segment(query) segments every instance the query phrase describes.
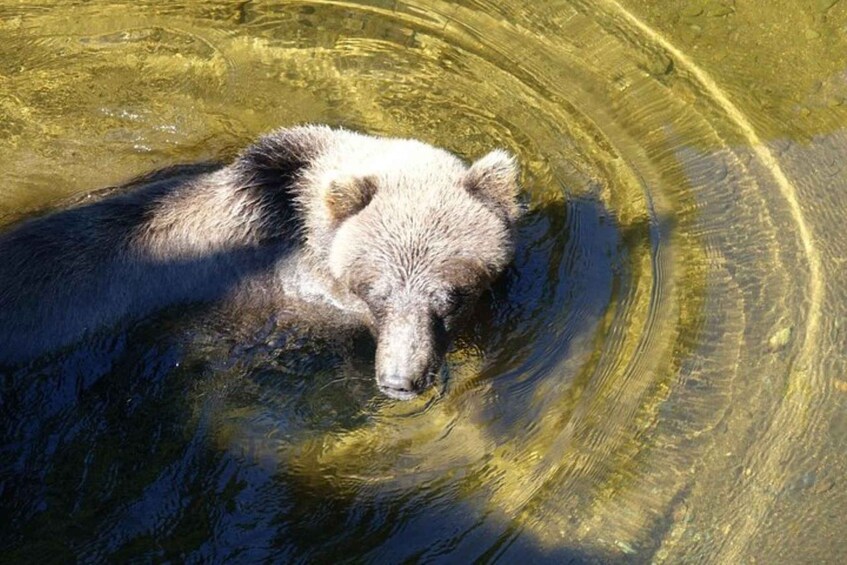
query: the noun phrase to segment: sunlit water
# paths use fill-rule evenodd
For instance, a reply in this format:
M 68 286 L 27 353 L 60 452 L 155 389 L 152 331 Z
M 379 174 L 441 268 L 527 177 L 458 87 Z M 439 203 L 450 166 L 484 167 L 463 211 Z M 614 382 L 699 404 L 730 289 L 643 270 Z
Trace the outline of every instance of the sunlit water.
M 147 171 L 178 163 L 226 159 L 265 130 L 305 122 L 331 123 L 374 133 L 420 138 L 472 159 L 499 145 L 519 155 L 530 212 L 521 225 L 515 266 L 485 300 L 449 357 L 443 385 L 418 401 L 397 404 L 381 397 L 373 384 L 372 343 L 357 343 L 352 351 L 274 328 L 272 318 L 243 320 L 209 309 L 178 310 L 97 335 L 78 347 L 3 375 L 0 385 L 0 560 L 88 560 L 468 561 L 846 562 L 847 558 L 847 354 L 847 238 L 844 231 L 847 178 L 847 4 L 836 1 L 808 2 L 653 2 L 372 0 L 368 2 L 83 4 L 0 7 L 0 217 L 5 224 Z

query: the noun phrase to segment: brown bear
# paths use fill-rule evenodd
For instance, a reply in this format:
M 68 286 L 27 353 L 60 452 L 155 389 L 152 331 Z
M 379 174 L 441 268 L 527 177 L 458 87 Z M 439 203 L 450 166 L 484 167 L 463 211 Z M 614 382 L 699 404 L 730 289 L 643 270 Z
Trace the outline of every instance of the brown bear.
M 305 314 L 309 304 L 334 313 L 328 323 L 368 327 L 377 341 L 376 374 L 378 387 L 391 398 L 409 399 L 431 384 L 442 362 L 454 326 L 488 284 L 504 270 L 513 252 L 514 225 L 519 215 L 517 169 L 513 157 L 497 149 L 469 166 L 448 152 L 414 140 L 375 137 L 324 126 L 303 126 L 277 131 L 259 139 L 226 167 L 187 175 L 158 175 L 88 204 L 27 221 L 0 234 L 0 365 L 18 364 L 80 339 L 85 333 L 177 304 L 223 300 L 238 296 L 254 301 L 274 297 L 272 302 Z

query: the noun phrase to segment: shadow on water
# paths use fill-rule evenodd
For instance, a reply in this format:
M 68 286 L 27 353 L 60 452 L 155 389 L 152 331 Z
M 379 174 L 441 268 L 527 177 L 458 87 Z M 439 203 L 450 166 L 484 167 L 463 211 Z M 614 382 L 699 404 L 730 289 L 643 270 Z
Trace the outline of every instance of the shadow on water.
M 372 343 L 368 337 L 340 344 L 309 338 L 269 325 L 244 332 L 239 323 L 203 304 L 173 310 L 125 330 L 109 332 L 27 367 L 4 371 L 0 401 L 0 519 L 6 526 L 0 538 L 3 553 L 12 560 L 170 559 L 184 557 L 200 560 L 462 561 L 467 560 L 578 563 L 614 561 L 615 556 L 587 554 L 563 541 L 554 547 L 533 544 L 510 513 L 496 510 L 483 495 L 504 497 L 495 481 L 488 490 L 471 487 L 487 478 L 470 464 L 428 469 L 425 461 L 400 481 L 331 476 L 332 467 L 312 468 L 296 457 L 299 439 L 365 429 L 377 422 L 405 425 L 379 412 L 386 404 L 373 387 Z M 515 430 L 535 422 L 533 396 L 545 375 L 561 375 L 553 387 L 560 392 L 578 384 L 579 372 L 552 371 L 589 343 L 627 274 L 626 257 L 628 246 L 650 246 L 651 225 L 620 226 L 598 201 L 583 199 L 536 206 L 522 222 L 514 267 L 482 302 L 457 348 L 477 347 L 486 357 L 473 377 L 448 381 L 444 404 L 484 389 L 486 399 L 500 399 L 476 411 L 483 432 L 495 446 L 513 443 Z M 359 453 L 349 467 L 367 469 L 369 453 Z M 388 460 L 401 464 L 405 447 L 401 444 Z
M 257 235 L 263 239 L 261 246 L 241 242 L 205 253 L 173 248 L 171 255 L 182 254 L 168 259 L 157 258 L 154 253 L 136 253 L 138 228 L 147 223 L 157 207 L 181 186 L 212 170 L 212 165 L 170 167 L 118 188 L 101 191 L 111 197 L 23 222 L 0 236 L 0 258 L 6 267 L 0 272 L 0 303 L 5 311 L 0 323 L 0 364 L 13 365 L 77 341 L 92 329 L 111 326 L 124 319 L 138 319 L 173 305 L 211 303 L 231 294 L 244 281 L 270 272 L 272 266 L 290 252 L 298 227 L 291 200 L 285 191 L 266 190 L 258 197 L 269 202 L 263 213 L 274 215 L 274 231 Z M 127 292 L 126 281 L 132 281 L 132 292 Z

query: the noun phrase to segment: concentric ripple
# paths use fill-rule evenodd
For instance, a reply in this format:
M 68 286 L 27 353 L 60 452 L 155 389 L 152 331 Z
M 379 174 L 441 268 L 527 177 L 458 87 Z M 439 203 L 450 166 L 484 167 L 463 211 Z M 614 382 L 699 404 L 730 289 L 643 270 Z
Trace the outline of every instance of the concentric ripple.
M 846 463 L 834 437 L 847 426 L 836 405 L 847 384 L 830 376 L 845 359 L 835 346 L 843 332 L 835 319 L 845 303 L 827 281 L 839 271 L 826 261 L 845 247 L 822 234 L 841 220 L 814 207 L 818 187 L 844 187 L 845 124 L 837 121 L 809 146 L 762 135 L 761 121 L 701 62 L 702 54 L 649 23 L 633 2 L 370 1 L 365 2 L 229 3 L 148 9 L 132 5 L 76 6 L 73 13 L 2 8 L 0 59 L 0 156 L 3 162 L 0 214 L 7 221 L 75 194 L 173 163 L 225 158 L 263 130 L 296 123 L 324 122 L 387 135 L 418 137 L 472 159 L 499 145 L 517 154 L 530 212 L 520 226 L 515 266 L 491 292 L 448 357 L 444 384 L 418 401 L 397 404 L 381 397 L 372 382 L 372 343 L 341 344 L 276 328 L 266 312 L 179 311 L 104 335 L 67 353 L 4 377 L 0 407 L 0 492 L 10 493 L 4 546 L 20 559 L 56 553 L 85 560 L 102 558 L 423 561 L 738 561 L 805 555 L 792 510 L 823 532 L 815 555 L 831 557 L 847 552 L 829 518 L 844 500 L 837 486 Z M 690 17 L 725 17 L 727 3 L 707 3 Z M 805 501 L 818 495 L 822 511 Z

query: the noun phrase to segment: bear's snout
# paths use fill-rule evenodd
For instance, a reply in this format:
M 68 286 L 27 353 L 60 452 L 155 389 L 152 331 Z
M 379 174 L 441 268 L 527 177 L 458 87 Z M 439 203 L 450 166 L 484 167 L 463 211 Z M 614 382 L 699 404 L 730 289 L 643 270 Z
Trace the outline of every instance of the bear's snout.
M 432 384 L 436 374 L 442 364 L 446 348 L 446 339 L 433 320 L 433 315 L 427 310 L 406 312 L 391 316 L 381 325 L 377 341 L 376 364 L 377 385 L 382 392 L 393 399 L 408 400 L 415 397 Z

